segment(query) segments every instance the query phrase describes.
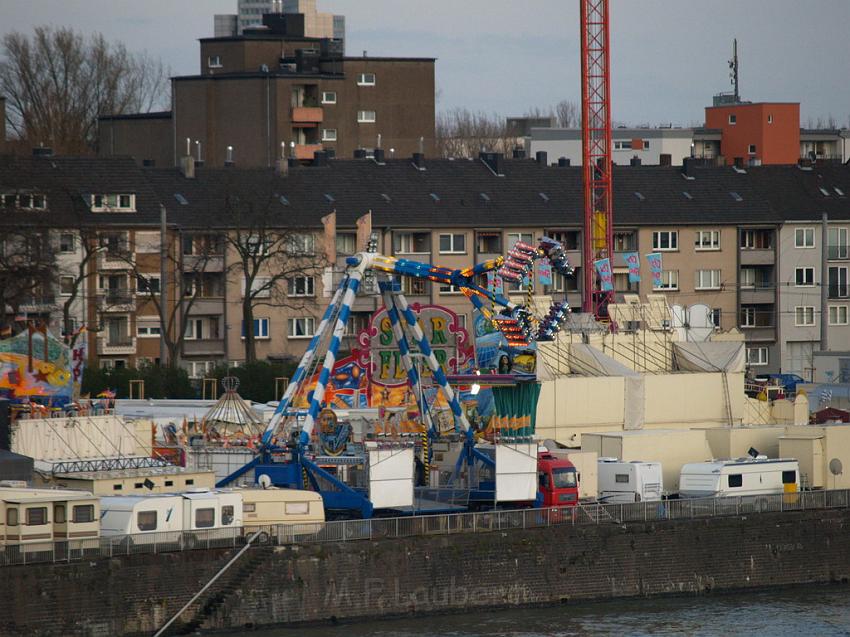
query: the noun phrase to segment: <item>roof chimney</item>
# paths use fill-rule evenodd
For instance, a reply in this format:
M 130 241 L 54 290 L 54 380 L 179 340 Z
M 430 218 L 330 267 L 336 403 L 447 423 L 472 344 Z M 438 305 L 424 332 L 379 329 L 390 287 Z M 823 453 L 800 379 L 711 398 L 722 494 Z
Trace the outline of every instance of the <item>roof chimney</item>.
M 497 176 L 503 176 L 503 159 L 504 157 L 502 153 L 488 152 L 481 152 L 479 155 L 479 159 Z
M 415 168 L 420 171 L 425 170 L 424 161 L 424 153 L 420 152 L 415 152 L 412 156 L 412 162 Z
M 630 160 L 630 166 L 634 167 L 638 167 L 641 166 L 642 162 L 640 158 L 636 155 L 634 155 Z
M 355 149 L 353 155 L 355 160 L 356 159 L 365 159 L 367 155 L 366 150 L 362 148 L 357 148 L 359 149 Z
M 328 166 L 328 157 L 326 152 L 322 151 L 314 151 L 313 167 L 324 167 Z
M 571 163 L 570 159 L 566 157 L 560 157 L 558 160 L 558 167 L 570 167 Z
M 672 166 L 672 155 L 668 153 L 663 153 L 659 155 L 659 166 Z
M 189 179 L 194 179 L 195 175 L 195 162 L 192 157 L 187 155 L 188 156 L 181 157 L 179 161 L 179 167 L 180 171 L 184 178 Z
M 548 162 L 548 153 L 545 151 L 537 151 L 535 157 L 537 163 L 542 166 L 547 166 Z
M 384 165 L 385 161 L 385 151 L 379 147 L 374 150 L 374 161 L 380 165 Z
M 516 147 L 518 148 L 514 148 L 512 155 L 513 159 L 524 159 L 526 155 L 525 150 L 524 148 Z
M 734 160 L 734 167 L 737 169 L 743 169 L 744 167 L 744 161 L 742 157 L 735 157 Z
M 53 151 L 51 147 L 46 147 L 40 146 L 42 147 L 35 147 L 32 151 L 33 157 L 37 157 L 41 158 L 50 157 L 53 155 Z
M 224 163 L 225 167 L 233 167 L 235 164 L 233 157 L 233 146 L 227 146 L 226 151 L 226 157 Z

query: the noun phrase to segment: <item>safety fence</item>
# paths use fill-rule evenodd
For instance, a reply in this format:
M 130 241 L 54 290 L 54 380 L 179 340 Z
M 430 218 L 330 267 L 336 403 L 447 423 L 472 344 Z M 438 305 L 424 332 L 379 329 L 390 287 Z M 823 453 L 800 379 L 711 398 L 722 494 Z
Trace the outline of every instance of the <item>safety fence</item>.
M 251 533 L 259 531 L 256 545 L 286 545 L 473 533 L 561 526 L 616 524 L 763 514 L 850 507 L 850 490 L 822 490 L 772 495 L 667 500 L 619 504 L 580 504 L 574 507 L 558 507 L 380 518 L 258 527 L 153 533 L 8 546 L 0 549 L 0 566 L 101 559 L 133 554 L 172 552 L 186 550 L 242 547 Z

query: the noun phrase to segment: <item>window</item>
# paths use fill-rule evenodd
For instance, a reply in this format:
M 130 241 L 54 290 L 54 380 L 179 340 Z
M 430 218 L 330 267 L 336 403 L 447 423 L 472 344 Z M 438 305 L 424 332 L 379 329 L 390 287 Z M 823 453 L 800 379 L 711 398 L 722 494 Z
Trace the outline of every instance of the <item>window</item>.
M 374 73 L 360 73 L 357 78 L 357 82 L 358 86 L 375 86 L 376 82 L 376 77 Z
M 286 502 L 284 507 L 285 515 L 305 515 L 309 514 L 309 510 L 310 502 Z
M 73 512 L 72 519 L 73 523 L 87 523 L 94 522 L 95 518 L 94 509 L 94 505 L 79 505 L 73 507 Z
M 795 306 L 795 326 L 815 326 L 815 308 L 812 306 Z
M 6 524 L 9 526 L 18 526 L 19 521 L 18 516 L 18 509 L 8 508 L 6 512 Z
M 797 480 L 797 474 L 796 470 L 787 470 L 782 472 L 782 484 L 795 484 Z
M 194 485 L 194 479 L 186 479 L 185 481 L 185 485 L 190 486 L 190 485 Z
M 815 248 L 815 233 L 813 228 L 795 228 L 795 248 Z
M 269 318 L 253 318 L 253 336 L 258 339 L 269 339 Z M 242 323 L 242 338 L 245 338 L 244 320 Z
M 54 507 L 54 523 L 61 524 L 66 523 L 66 509 L 64 504 L 56 504 Z
M 479 232 L 476 236 L 477 248 L 478 253 L 483 254 L 492 254 L 501 252 L 501 233 L 497 232 Z
M 848 306 L 844 305 L 838 306 L 829 306 L 829 325 L 848 325 Z
M 661 274 L 661 285 L 652 289 L 657 290 L 678 290 L 678 270 L 663 270 Z
M 771 249 L 773 246 L 773 231 L 766 229 L 753 229 L 751 230 L 742 230 L 740 234 L 740 249 Z
M 90 197 L 90 206 L 92 212 L 131 212 L 135 211 L 135 194 L 92 194 Z
M 195 379 L 204 378 L 214 371 L 215 367 L 215 361 L 191 361 L 188 368 L 190 377 Z
M 846 298 L 849 296 L 848 291 L 848 267 L 842 267 L 832 266 L 828 268 L 828 296 L 831 298 Z
M 212 528 L 215 524 L 215 508 L 204 508 L 195 510 L 195 528 Z
M 271 290 L 272 286 L 270 277 L 261 277 L 257 276 L 251 283 L 251 295 L 255 298 L 267 298 L 271 296 Z M 242 290 L 242 297 L 245 298 L 245 282 L 243 278 L 241 282 Z M 194 293 L 189 291 L 186 296 L 190 296 Z M 186 286 L 186 290 L 190 290 L 190 286 Z M 194 281 L 190 284 L 194 287 Z
M 74 288 L 75 278 L 72 276 L 60 276 L 60 294 L 69 296 L 73 294 Z
M 712 324 L 715 328 L 720 329 L 722 325 L 722 308 L 713 308 L 711 311 L 711 318 Z
M 256 510 L 256 504 L 254 503 L 249 503 L 245 502 L 244 504 L 243 502 L 243 513 L 254 513 Z
M 430 252 L 430 233 L 397 233 L 393 235 L 394 245 L 394 252 L 398 254 L 418 254 Z
M 420 279 L 415 279 L 408 277 L 404 277 L 402 281 L 402 290 L 404 294 L 418 296 L 426 295 L 428 292 L 427 281 Z
M 696 278 L 695 289 L 699 290 L 714 289 L 721 289 L 721 270 L 717 269 L 712 269 L 710 270 L 698 270 L 696 273 Z
M 150 294 L 158 294 L 160 291 L 160 275 L 144 274 L 139 274 L 137 277 L 137 290 L 139 293 Z
M 455 287 L 457 286 L 451 285 L 442 284 L 438 287 L 441 294 L 459 294 L 461 291 L 460 287 Z
M 730 114 L 728 117 L 728 123 L 731 125 L 735 125 L 737 121 L 737 118 L 735 114 Z
M 376 112 L 373 110 L 361 110 L 357 112 L 357 121 L 360 123 L 372 123 L 376 122 Z
M 313 336 L 315 328 L 315 319 L 312 317 L 302 317 L 298 318 L 288 318 L 288 334 L 289 338 L 307 338 Z
M 615 482 L 618 483 L 625 484 L 629 483 L 629 475 L 627 474 L 615 474 Z
M 534 242 L 533 235 L 529 233 L 507 233 L 507 247 L 509 251 L 519 242 L 531 245 Z
M 772 114 L 768 114 L 767 119 L 768 124 L 772 124 L 773 122 L 773 116 Z
M 123 490 L 123 485 L 119 483 L 115 483 L 117 484 L 113 484 L 113 491 L 118 491 Z M 104 368 L 109 368 L 107 367 L 102 364 L 101 367 Z M 108 361 L 102 361 L 102 363 L 103 363 Z
M 337 93 L 334 91 L 322 91 L 322 97 L 321 104 L 337 104 Z
M 322 141 L 337 141 L 337 129 L 322 129 Z
M 756 145 L 754 144 L 750 144 L 748 147 L 748 154 L 756 154 Z
M 315 237 L 313 234 L 301 233 L 296 233 L 287 237 L 287 251 L 289 254 L 302 255 L 310 255 L 314 254 L 315 248 Z
M 338 254 L 343 255 L 353 255 L 356 251 L 356 233 L 338 233 L 336 237 L 336 249 Z
M 754 268 L 741 268 L 740 275 L 740 288 L 751 288 L 755 287 L 756 272 Z
M 837 259 L 848 259 L 848 232 L 847 228 L 830 228 L 828 231 L 828 258 L 832 260 Z
M 314 286 L 315 288 L 315 278 L 312 276 L 298 276 L 287 279 L 287 294 L 291 297 L 311 297 L 315 295 Z
M 37 507 L 33 508 L 26 509 L 26 520 L 25 524 L 28 526 L 37 526 L 46 525 L 48 522 L 47 507 Z
M 68 233 L 61 233 L 59 239 L 59 251 L 62 253 L 71 253 L 75 252 L 75 238 L 74 234 Z
M 165 480 L 164 482 L 164 486 L 166 487 L 170 487 L 173 486 L 173 481 L 171 480 Z
M 708 231 L 696 231 L 695 249 L 699 251 L 706 250 L 720 250 L 720 231 L 716 230 L 712 230 Z
M 795 269 L 795 285 L 798 287 L 809 287 L 814 286 L 814 267 L 799 267 Z
M 208 57 L 208 68 L 221 68 L 222 66 L 221 55 L 212 55 Z
M 463 254 L 466 252 L 465 243 L 466 234 L 439 234 L 439 249 L 441 254 Z
M 729 474 L 728 477 L 728 488 L 737 488 L 742 487 L 743 482 L 742 478 L 742 474 Z
M 637 249 L 636 235 L 632 232 L 625 233 L 619 232 L 620 233 L 615 232 L 613 235 L 613 249 L 615 252 L 632 251 Z M 575 247 L 567 248 L 564 249 L 578 249 L 578 243 L 576 242 Z M 574 234 L 578 235 L 578 231 Z
M 678 250 L 678 231 L 655 231 L 653 234 L 653 243 L 652 248 L 656 251 L 674 251 Z
M 234 520 L 234 506 L 230 505 L 222 506 L 221 511 L 221 521 L 223 526 L 227 526 L 232 524 Z
M 347 336 L 356 336 L 366 329 L 367 329 L 370 317 L 370 313 L 355 313 L 350 314 L 346 324 L 344 335 Z
M 194 255 L 194 239 L 192 235 L 184 235 L 182 238 L 182 255 Z M 250 243 L 250 237 L 249 240 Z
M 154 337 L 158 338 L 161 334 L 161 326 L 158 317 L 153 317 L 147 318 L 139 317 L 137 319 L 137 336 L 142 337 Z
M 266 237 L 261 237 L 257 235 L 249 235 L 245 241 L 245 250 L 251 255 L 257 255 L 262 256 L 267 254 L 273 242 L 272 238 Z

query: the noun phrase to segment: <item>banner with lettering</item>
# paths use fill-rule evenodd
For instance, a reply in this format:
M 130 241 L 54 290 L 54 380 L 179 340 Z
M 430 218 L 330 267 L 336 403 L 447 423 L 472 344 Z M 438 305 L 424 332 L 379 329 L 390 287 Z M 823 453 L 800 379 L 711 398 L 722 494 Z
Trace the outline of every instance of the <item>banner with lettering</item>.
M 548 259 L 541 259 L 538 263 L 538 277 L 541 285 L 552 285 L 552 267 Z
M 595 261 L 595 267 L 600 280 L 602 291 L 613 291 L 614 288 L 613 283 L 613 274 L 609 258 L 604 258 Z
M 640 261 L 638 252 L 627 252 L 622 254 L 628 269 L 628 274 L 629 282 L 633 283 L 636 282 L 640 282 Z
M 660 288 L 662 285 L 662 255 L 659 253 L 650 253 L 645 255 L 650 268 L 652 279 L 653 288 Z

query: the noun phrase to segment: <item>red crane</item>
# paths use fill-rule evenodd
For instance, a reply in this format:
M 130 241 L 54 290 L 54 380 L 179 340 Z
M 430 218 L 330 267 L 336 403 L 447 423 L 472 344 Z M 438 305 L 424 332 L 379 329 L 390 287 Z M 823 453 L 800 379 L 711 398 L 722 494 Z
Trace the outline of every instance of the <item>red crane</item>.
M 608 0 L 580 0 L 581 20 L 582 104 L 582 128 L 584 207 L 583 273 L 584 281 L 583 311 L 592 313 L 598 318 L 607 319 L 607 306 L 614 294 L 610 291 L 603 291 L 594 263 L 601 258 L 613 259 L 613 242 L 612 149 L 610 84 L 609 27 Z

